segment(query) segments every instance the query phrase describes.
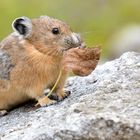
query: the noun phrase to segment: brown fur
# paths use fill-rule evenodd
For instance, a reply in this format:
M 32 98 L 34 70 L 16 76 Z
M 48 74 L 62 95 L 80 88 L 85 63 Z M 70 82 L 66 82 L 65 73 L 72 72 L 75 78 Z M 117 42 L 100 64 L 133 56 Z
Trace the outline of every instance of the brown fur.
M 41 106 L 47 105 L 51 104 L 55 102 L 54 100 L 50 100 L 48 97 L 44 96 L 44 88 L 52 88 L 59 74 L 60 70 L 62 70 L 62 75 L 58 84 L 55 90 L 55 92 L 59 99 L 63 99 L 66 95 L 63 90 L 63 89 L 67 75 L 67 72 L 62 69 L 61 61 L 63 57 L 63 51 L 67 46 L 66 42 L 64 42 L 64 38 L 70 36 L 72 32 L 67 24 L 61 21 L 52 18 L 46 17 L 41 18 L 33 19 L 32 22 L 32 31 L 28 38 L 23 38 L 18 36 L 13 33 L 9 35 L 6 39 L 1 42 L 0 47 L 0 51 L 5 51 L 7 55 L 11 57 L 11 64 L 14 66 L 10 70 L 10 79 L 0 79 L 0 110 L 9 110 L 14 106 L 18 104 L 26 101 L 31 98 L 36 99 Z M 61 29 L 61 34 L 57 35 L 53 35 L 51 31 L 53 27 L 57 27 Z

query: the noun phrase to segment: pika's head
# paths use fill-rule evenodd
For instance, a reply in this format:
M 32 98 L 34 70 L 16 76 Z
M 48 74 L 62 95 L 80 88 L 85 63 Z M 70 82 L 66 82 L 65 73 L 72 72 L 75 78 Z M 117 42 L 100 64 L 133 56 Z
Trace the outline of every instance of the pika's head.
M 41 16 L 41 17 L 34 19 L 32 19 L 32 20 L 26 17 L 21 17 L 14 20 L 12 26 L 14 30 L 21 39 L 27 41 L 33 45 L 37 49 L 41 52 L 45 54 L 52 52 L 54 53 L 54 51 L 58 53 L 62 53 L 71 48 L 80 47 L 85 47 L 85 43 L 82 40 L 79 34 L 73 32 L 67 24 L 59 20 L 46 16 Z

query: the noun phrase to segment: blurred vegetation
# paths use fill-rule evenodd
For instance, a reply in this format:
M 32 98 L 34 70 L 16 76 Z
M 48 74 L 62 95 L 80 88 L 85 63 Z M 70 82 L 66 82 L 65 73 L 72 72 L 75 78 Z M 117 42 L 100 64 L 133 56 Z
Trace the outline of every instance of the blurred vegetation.
M 63 20 L 69 24 L 75 32 L 80 32 L 84 39 L 88 45 L 89 47 L 94 46 L 94 44 L 102 44 L 103 52 L 103 56 L 106 57 L 110 46 L 108 46 L 108 42 L 111 37 L 114 33 L 116 31 L 128 24 L 135 23 L 140 23 L 140 0 L 116 0 L 118 1 L 112 0 L 68 0 L 57 0 L 59 1 L 53 0 L 0 0 L 0 11 L 1 9 L 0 16 L 0 40 L 1 40 L 11 32 L 12 32 L 11 24 L 13 20 L 17 17 L 22 16 L 27 16 L 31 18 L 37 17 L 41 15 L 46 15 L 54 17 Z

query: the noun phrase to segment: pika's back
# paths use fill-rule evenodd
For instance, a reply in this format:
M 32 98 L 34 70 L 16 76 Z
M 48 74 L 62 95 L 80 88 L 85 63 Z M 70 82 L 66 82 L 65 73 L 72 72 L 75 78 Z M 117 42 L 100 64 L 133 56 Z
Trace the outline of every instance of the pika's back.
M 11 61 L 11 58 L 8 53 L 7 53 L 3 50 L 0 49 L 0 77 L 1 79 L 5 79 L 5 80 L 9 79 L 9 74 L 12 68 L 13 66 L 14 68 L 14 66 Z

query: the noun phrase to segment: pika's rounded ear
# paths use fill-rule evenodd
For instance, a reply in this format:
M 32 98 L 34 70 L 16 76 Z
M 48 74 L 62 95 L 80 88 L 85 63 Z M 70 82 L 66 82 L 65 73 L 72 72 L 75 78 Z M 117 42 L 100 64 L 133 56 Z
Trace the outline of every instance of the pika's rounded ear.
M 20 35 L 21 35 L 26 38 L 27 37 L 31 34 L 32 30 L 32 23 L 30 19 L 26 17 L 20 17 L 18 18 L 17 18 L 13 21 L 12 26 L 13 30 L 15 31 Z

